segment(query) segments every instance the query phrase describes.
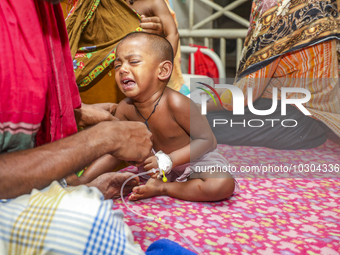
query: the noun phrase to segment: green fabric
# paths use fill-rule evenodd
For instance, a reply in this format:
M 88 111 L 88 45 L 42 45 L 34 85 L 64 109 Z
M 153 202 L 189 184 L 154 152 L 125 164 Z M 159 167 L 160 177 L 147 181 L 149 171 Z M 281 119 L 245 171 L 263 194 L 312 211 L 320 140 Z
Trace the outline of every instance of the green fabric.
M 36 133 L 29 135 L 23 133 L 13 134 L 10 133 L 5 131 L 4 133 L 0 133 L 0 153 L 4 153 L 17 151 L 27 149 L 33 148 L 34 146 L 34 142 Z

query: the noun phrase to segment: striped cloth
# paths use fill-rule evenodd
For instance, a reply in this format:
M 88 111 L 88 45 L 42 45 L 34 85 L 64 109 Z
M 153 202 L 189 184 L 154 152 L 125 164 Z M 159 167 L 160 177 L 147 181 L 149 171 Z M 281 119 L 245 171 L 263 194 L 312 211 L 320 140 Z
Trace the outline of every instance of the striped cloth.
M 262 68 L 274 61 L 278 57 L 291 52 L 334 38 L 340 39 L 340 17 L 339 13 L 340 7 L 340 0 L 253 0 L 252 8 L 250 18 L 250 24 L 247 36 L 244 41 L 244 45 L 241 58 L 237 72 L 237 79 L 241 78 Z
M 278 98 L 281 98 L 280 88 L 285 87 L 296 87 L 308 89 L 311 93 L 311 99 L 305 105 L 307 109 L 311 113 L 313 117 L 321 121 L 325 124 L 336 134 L 340 137 L 340 99 L 339 76 L 339 65 L 337 47 L 340 48 L 338 40 L 332 39 L 321 43 L 279 56 L 276 60 L 259 70 L 241 78 L 235 85 L 242 90 L 245 96 L 245 105 L 247 105 L 247 87 L 253 87 L 253 101 L 260 97 L 267 98 L 272 98 L 272 93 L 273 87 L 278 87 Z M 221 96 L 224 108 L 232 111 L 232 97 L 231 93 L 228 89 Z M 297 98 L 303 98 L 305 94 L 297 93 L 287 93 L 286 97 L 290 99 Z
M 123 221 L 123 213 L 119 210 L 112 210 L 112 200 L 104 200 L 103 196 L 97 188 L 83 186 L 63 188 L 59 183 L 55 181 L 48 187 L 41 191 L 35 190 L 29 195 L 24 195 L 12 200 L 0 200 L 0 254 L 18 255 L 29 254 L 132 254 L 144 254 L 140 248 L 134 246 L 132 234 L 128 227 Z
M 77 127 L 74 116 L 74 109 L 80 107 L 81 103 L 79 94 L 76 84 L 72 66 L 72 60 L 68 42 L 67 33 L 60 5 L 53 5 L 45 1 L 36 0 L 22 1 L 0 0 L 0 7 L 0 92 L 0 153 L 12 152 L 31 148 L 36 145 L 40 145 L 58 140 L 77 132 Z

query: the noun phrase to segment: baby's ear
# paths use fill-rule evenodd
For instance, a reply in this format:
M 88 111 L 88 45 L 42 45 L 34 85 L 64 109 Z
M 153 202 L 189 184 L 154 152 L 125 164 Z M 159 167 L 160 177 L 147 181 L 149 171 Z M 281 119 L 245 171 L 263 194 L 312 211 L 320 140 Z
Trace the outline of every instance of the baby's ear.
M 162 62 L 159 65 L 159 71 L 158 78 L 163 81 L 169 79 L 169 78 L 171 75 L 173 66 L 171 62 L 167 60 Z

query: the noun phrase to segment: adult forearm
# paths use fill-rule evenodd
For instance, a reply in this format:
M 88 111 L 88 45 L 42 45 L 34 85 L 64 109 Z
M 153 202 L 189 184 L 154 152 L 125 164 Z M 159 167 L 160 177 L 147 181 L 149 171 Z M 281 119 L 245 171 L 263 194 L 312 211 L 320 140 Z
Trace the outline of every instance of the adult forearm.
M 76 122 L 79 127 L 86 127 L 94 125 L 104 121 L 118 120 L 112 115 L 114 114 L 117 107 L 117 104 L 111 103 L 102 103 L 94 104 L 90 105 L 82 103 L 81 108 L 77 109 L 74 110 Z
M 178 32 L 176 31 L 178 33 L 173 34 L 171 34 L 166 37 L 167 39 L 171 44 L 173 48 L 174 53 L 174 57 L 176 55 L 178 48 L 179 40 L 179 36 Z
M 94 127 L 76 134 L 67 138 L 45 145 L 32 149 L 0 155 L 0 198 L 12 198 L 22 194 L 28 193 L 34 188 L 40 189 L 46 187 L 54 180 L 59 180 L 71 173 L 78 171 L 102 155 L 109 152 L 109 146 L 105 145 L 104 137 L 100 134 L 101 128 L 101 124 Z M 111 147 L 113 150 L 116 148 Z

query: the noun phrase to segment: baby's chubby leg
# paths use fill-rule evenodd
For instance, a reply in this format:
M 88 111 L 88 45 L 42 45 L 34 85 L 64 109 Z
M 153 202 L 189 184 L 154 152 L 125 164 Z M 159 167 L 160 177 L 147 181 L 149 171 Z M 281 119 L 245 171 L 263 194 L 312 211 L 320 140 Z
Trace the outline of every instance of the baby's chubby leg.
M 75 186 L 88 183 L 90 182 L 99 176 L 105 173 L 113 171 L 119 164 L 121 161 L 111 155 L 107 154 L 94 161 L 89 167 L 88 167 L 80 177 L 78 177 L 74 174 L 67 177 L 66 180 L 68 184 L 68 185 Z
M 160 180 L 156 179 L 149 179 L 146 185 L 135 187 L 133 190 L 133 194 L 129 198 L 129 200 L 136 200 L 143 199 L 155 196 L 164 195 L 188 201 L 202 202 L 205 201 L 216 201 L 228 198 L 233 194 L 235 187 L 235 181 L 230 174 L 224 173 L 223 175 L 215 176 L 214 175 L 202 176 L 204 178 L 190 179 L 186 182 L 169 182 L 165 183 Z

